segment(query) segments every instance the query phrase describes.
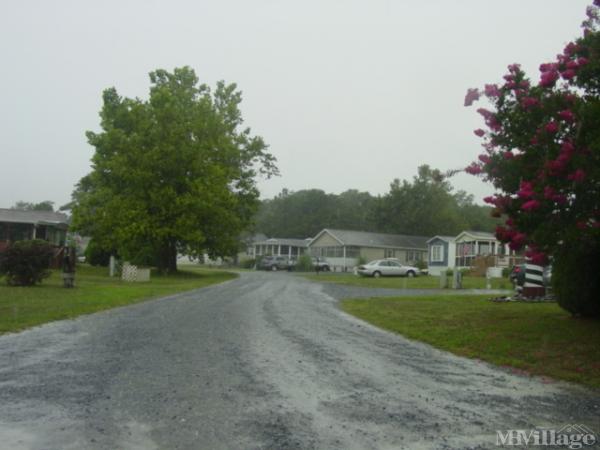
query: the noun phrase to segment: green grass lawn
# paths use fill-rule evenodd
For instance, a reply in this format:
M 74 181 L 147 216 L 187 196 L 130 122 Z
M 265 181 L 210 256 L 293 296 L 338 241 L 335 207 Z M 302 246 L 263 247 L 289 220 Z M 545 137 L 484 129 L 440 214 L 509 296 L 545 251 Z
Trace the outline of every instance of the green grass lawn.
M 189 268 L 175 275 L 159 276 L 152 272 L 151 282 L 139 283 L 126 283 L 117 278 L 108 278 L 108 269 L 81 265 L 77 270 L 75 283 L 76 287 L 72 289 L 63 288 L 60 273 L 54 273 L 40 285 L 32 287 L 13 287 L 7 286 L 4 279 L 0 279 L 0 333 L 20 330 L 51 321 L 65 319 L 142 301 L 229 280 L 236 277 L 235 274 L 217 270 Z
M 419 340 L 459 355 L 484 360 L 495 364 L 519 369 L 531 374 L 540 375 L 581 383 L 600 388 L 600 321 L 573 317 L 554 303 L 494 303 L 487 300 L 490 296 L 429 296 L 408 298 L 349 299 L 342 302 L 343 310 L 375 325 L 401 334 L 407 338 Z
M 391 288 L 401 289 L 405 288 L 414 289 L 439 289 L 440 283 L 439 277 L 424 275 L 412 278 L 402 277 L 385 277 L 377 278 L 357 276 L 351 273 L 320 273 L 319 275 L 313 274 L 307 274 L 303 276 L 315 281 L 330 282 L 348 285 L 366 287 Z M 468 289 L 484 289 L 486 286 L 486 279 L 482 277 L 465 276 L 463 279 L 463 288 Z M 494 289 L 512 289 L 512 285 L 508 278 L 493 278 L 490 286 Z M 451 287 L 451 279 L 449 281 Z

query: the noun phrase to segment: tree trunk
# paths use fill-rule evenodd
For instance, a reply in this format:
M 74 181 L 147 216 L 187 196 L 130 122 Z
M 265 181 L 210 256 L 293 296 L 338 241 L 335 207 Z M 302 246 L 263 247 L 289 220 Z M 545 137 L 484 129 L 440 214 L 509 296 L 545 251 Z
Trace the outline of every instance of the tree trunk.
M 173 273 L 177 272 L 177 251 L 176 242 L 172 239 L 170 239 L 163 244 L 159 252 L 157 264 L 158 271 L 161 273 Z

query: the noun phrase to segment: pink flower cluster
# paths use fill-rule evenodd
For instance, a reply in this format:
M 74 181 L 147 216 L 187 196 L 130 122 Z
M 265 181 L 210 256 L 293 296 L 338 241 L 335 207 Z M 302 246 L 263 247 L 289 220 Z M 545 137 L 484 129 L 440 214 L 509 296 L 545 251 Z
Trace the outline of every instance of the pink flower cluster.
M 531 199 L 521 205 L 521 209 L 525 211 L 532 211 L 540 208 L 541 204 L 538 200 L 534 199 Z
M 550 88 L 554 86 L 556 82 L 559 78 L 558 68 L 558 64 L 542 64 L 540 67 L 541 76 L 539 86 L 547 88 Z
M 484 108 L 480 108 L 476 111 L 483 116 L 486 124 L 491 130 L 495 131 L 499 131 L 501 130 L 501 126 L 497 119 L 495 114 L 488 110 Z
M 483 170 L 480 164 L 473 162 L 468 166 L 464 169 L 466 173 L 473 175 L 477 175 L 482 174 Z
M 589 63 L 588 59 L 584 57 L 577 57 L 577 52 L 580 50 L 576 43 L 570 42 L 565 48 L 562 54 L 557 55 L 557 62 L 541 64 L 539 68 L 541 74 L 539 86 L 546 88 L 552 88 L 560 78 L 566 81 L 570 81 L 577 76 L 578 70 Z
M 470 106 L 476 101 L 480 98 L 480 94 L 477 88 L 469 88 L 467 92 L 464 102 L 464 106 Z
M 535 98 L 531 97 L 523 97 L 520 102 L 522 107 L 527 110 L 531 109 L 539 105 L 539 100 Z
M 563 194 L 557 193 L 554 188 L 550 186 L 546 186 L 544 189 L 544 198 L 548 200 L 552 201 L 560 205 L 563 205 L 567 203 L 567 197 Z
M 526 199 L 532 198 L 535 194 L 534 190 L 533 189 L 533 184 L 532 182 L 522 181 L 520 184 L 520 188 L 517 192 L 517 196 L 521 198 Z
M 566 179 L 571 180 L 577 183 L 579 183 L 585 180 L 586 176 L 586 175 L 585 171 L 581 169 L 577 169 L 576 171 L 568 175 Z
M 493 84 L 486 84 L 484 87 L 484 93 L 486 97 L 491 98 L 495 98 L 500 96 L 500 91 L 497 85 Z
M 548 256 L 545 253 L 538 250 L 532 246 L 525 252 L 525 255 L 533 265 L 534 264 L 544 266 L 548 264 L 549 262 Z
M 571 110 L 567 109 L 563 110 L 558 113 L 558 117 L 562 120 L 568 123 L 572 123 L 575 122 L 575 117 L 574 113 Z
M 496 226 L 496 235 L 499 240 L 503 242 L 508 242 L 511 249 L 517 251 L 523 248 L 528 242 L 528 238 L 526 234 L 511 228 L 507 228 L 503 226 Z
M 563 173 L 566 168 L 568 164 L 571 160 L 575 152 L 575 148 L 571 141 L 566 141 L 562 144 L 560 152 L 558 156 L 555 160 L 551 160 L 546 163 L 546 168 L 549 176 L 557 176 Z
M 552 134 L 556 134 L 559 130 L 559 126 L 557 122 L 553 121 L 552 121 L 547 124 L 546 123 L 545 129 L 547 133 Z

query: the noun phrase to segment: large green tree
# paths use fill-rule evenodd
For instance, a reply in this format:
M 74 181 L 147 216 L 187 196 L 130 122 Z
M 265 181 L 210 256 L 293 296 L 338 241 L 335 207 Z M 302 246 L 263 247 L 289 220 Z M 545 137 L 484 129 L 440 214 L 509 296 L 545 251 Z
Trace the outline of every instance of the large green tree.
M 490 208 L 480 206 L 473 203 L 473 197 L 463 191 L 453 192 L 453 188 L 441 172 L 426 165 L 418 167 L 418 173 L 412 181 L 395 179 L 391 184 L 389 192 L 380 198 L 374 212 L 376 225 L 378 231 L 393 233 L 429 236 L 440 235 L 455 235 L 465 230 L 493 231 L 495 219 L 489 217 Z
M 214 90 L 199 81 L 194 71 L 187 66 L 173 71 L 157 70 L 150 74 L 151 87 L 148 100 L 121 97 L 114 88 L 104 90 L 100 132 L 87 132 L 88 141 L 95 149 L 92 161 L 92 172 L 81 180 L 73 195 L 73 227 L 88 235 L 102 248 L 115 249 L 122 257 L 135 261 L 153 260 L 162 271 L 175 271 L 177 253 L 195 255 L 206 251 L 212 256 L 231 254 L 238 247 L 238 235 L 249 225 L 258 204 L 257 176 L 261 174 L 268 177 L 278 172 L 274 160 L 262 138 L 252 135 L 250 129 L 244 127 L 240 110 L 241 94 L 234 84 L 219 82 Z

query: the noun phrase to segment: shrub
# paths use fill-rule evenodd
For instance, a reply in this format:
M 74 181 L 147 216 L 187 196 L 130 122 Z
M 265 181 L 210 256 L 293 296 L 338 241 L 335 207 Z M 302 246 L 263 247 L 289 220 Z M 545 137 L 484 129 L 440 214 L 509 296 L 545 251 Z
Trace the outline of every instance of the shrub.
M 511 272 L 511 269 L 507 267 L 506 267 L 502 269 L 502 277 L 504 278 L 508 278 Z
M 102 248 L 92 239 L 88 244 L 84 253 L 85 257 L 87 263 L 93 266 L 100 266 L 107 267 L 109 264 L 111 252 Z
M 357 259 L 357 266 L 366 264 L 368 262 L 366 258 L 362 255 L 360 255 Z
M 446 275 L 451 277 L 451 275 L 452 277 L 454 273 L 453 269 L 448 268 L 446 271 Z
M 250 269 L 254 267 L 256 264 L 256 259 L 249 259 L 241 261 L 240 266 L 241 267 L 246 269 Z
M 298 271 L 305 272 L 311 271 L 315 268 L 313 266 L 311 257 L 308 255 L 301 255 L 298 259 L 295 269 Z
M 50 275 L 50 267 L 54 254 L 54 247 L 46 241 L 40 240 L 28 240 L 26 241 L 18 241 L 9 246 L 5 251 L 0 254 L 0 275 L 5 275 L 8 284 L 18 286 L 29 286 L 39 283 Z
M 415 266 L 420 270 L 424 270 L 428 268 L 427 262 L 423 260 L 417 260 Z
M 573 314 L 591 317 L 600 317 L 600 298 L 598 294 L 600 290 L 600 261 L 594 247 L 587 246 L 583 242 L 561 249 L 555 256 L 552 271 L 552 283 L 553 291 L 561 307 Z

